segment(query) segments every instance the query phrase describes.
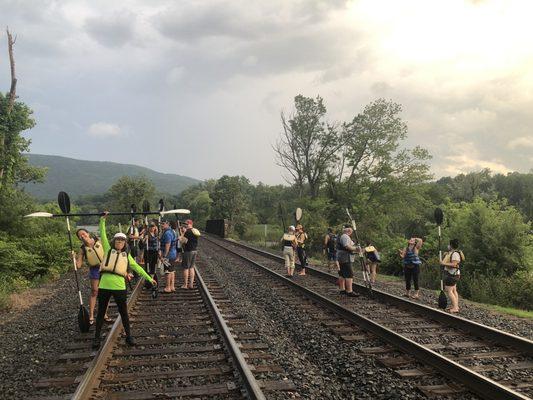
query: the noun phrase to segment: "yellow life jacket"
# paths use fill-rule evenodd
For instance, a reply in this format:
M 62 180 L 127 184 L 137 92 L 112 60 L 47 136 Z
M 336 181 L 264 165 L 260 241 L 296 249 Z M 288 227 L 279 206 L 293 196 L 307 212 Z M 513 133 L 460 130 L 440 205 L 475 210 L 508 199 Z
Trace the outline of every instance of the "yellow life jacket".
M 82 247 L 87 263 L 90 267 L 94 267 L 99 266 L 104 258 L 104 250 L 102 245 L 99 241 L 95 241 L 94 247 L 87 246 L 83 245 Z
M 111 273 L 122 276 L 126 277 L 128 270 L 129 263 L 128 258 L 128 254 L 125 252 L 118 252 L 114 249 L 111 249 L 107 254 L 106 258 L 102 262 L 100 266 L 100 272 Z
M 198 237 L 202 236 L 201 235 L 200 231 L 198 229 L 194 228 L 191 229 L 193 234 Z

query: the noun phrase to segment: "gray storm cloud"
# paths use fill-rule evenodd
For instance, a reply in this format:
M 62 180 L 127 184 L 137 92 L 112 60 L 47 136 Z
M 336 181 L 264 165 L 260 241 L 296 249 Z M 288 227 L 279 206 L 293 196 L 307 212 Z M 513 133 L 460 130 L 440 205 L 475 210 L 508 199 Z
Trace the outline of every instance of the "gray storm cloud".
M 465 42 L 457 57 L 447 31 L 443 31 L 423 4 L 413 9 L 392 8 L 390 3 L 377 1 L 341 2 L 301 1 L 293 2 L 175 1 L 131 1 L 116 3 L 94 1 L 42 2 L 38 10 L 32 1 L 0 1 L 1 21 L 19 35 L 16 47 L 20 98 L 34 108 L 38 124 L 29 134 L 33 152 L 130 163 L 132 154 L 137 163 L 165 172 L 173 172 L 200 178 L 216 177 L 225 174 L 245 174 L 255 181 L 282 183 L 281 171 L 276 167 L 271 147 L 280 133 L 279 111 L 291 111 L 294 95 L 324 96 L 331 120 L 349 120 L 369 102 L 381 96 L 401 103 L 409 126 L 408 146 L 421 144 L 433 153 L 432 170 L 438 176 L 489 167 L 498 172 L 529 170 L 533 163 L 532 105 L 531 49 L 499 43 L 486 44 L 479 38 L 450 37 L 459 47 Z M 492 12 L 502 26 L 523 12 L 516 2 L 489 1 L 454 3 L 450 16 L 464 10 L 467 19 L 479 12 L 480 21 Z M 4 57 L 0 58 L 0 87 L 7 91 L 9 72 Z M 492 59 L 491 52 L 508 54 L 506 65 Z M 533 39 L 533 28 L 523 27 L 522 37 Z M 434 32 L 426 32 L 427 44 L 419 33 L 436 25 Z M 118 134 L 120 127 L 129 127 L 127 136 Z M 0 51 L 5 54 L 5 37 L 1 38 Z M 497 16 L 502 7 L 512 14 Z M 443 45 L 442 51 L 432 47 L 432 43 Z

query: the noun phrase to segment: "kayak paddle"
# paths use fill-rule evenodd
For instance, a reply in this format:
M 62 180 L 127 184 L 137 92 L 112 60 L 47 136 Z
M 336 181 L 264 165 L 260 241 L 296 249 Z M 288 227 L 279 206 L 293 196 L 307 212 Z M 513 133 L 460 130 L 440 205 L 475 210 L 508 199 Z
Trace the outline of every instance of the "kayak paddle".
M 442 209 L 436 207 L 434 214 L 435 221 L 438 227 L 438 238 L 439 258 L 439 262 L 442 261 L 441 240 L 441 226 L 444 217 Z M 441 268 L 440 293 L 438 299 L 438 307 L 441 309 L 445 309 L 447 306 L 448 300 L 447 302 L 447 297 L 444 291 L 443 280 L 443 268 Z

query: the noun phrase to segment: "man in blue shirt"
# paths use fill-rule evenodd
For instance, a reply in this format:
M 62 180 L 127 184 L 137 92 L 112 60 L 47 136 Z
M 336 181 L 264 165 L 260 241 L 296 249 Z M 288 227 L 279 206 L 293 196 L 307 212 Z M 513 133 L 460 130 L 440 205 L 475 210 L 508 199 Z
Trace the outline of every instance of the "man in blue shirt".
M 175 268 L 177 256 L 176 245 L 176 236 L 174 232 L 171 228 L 168 219 L 161 222 L 163 232 L 161 238 L 161 257 L 163 261 L 164 269 L 166 276 L 166 286 L 163 291 L 165 293 L 175 292 Z

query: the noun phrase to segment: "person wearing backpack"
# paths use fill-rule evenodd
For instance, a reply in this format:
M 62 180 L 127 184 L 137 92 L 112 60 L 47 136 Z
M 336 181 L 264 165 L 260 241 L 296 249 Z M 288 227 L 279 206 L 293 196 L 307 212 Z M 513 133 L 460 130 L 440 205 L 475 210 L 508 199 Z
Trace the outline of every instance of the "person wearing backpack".
M 406 290 L 405 297 L 410 297 L 414 299 L 419 299 L 419 278 L 421 261 L 418 254 L 423 243 L 422 239 L 413 237 L 409 239 L 406 249 L 400 249 L 399 254 L 403 261 L 405 282 L 406 284 Z M 414 284 L 414 292 L 411 296 L 411 279 Z
M 98 294 L 98 312 L 96 320 L 95 336 L 92 345 L 93 349 L 99 349 L 101 341 L 101 331 L 104 319 L 104 316 L 110 300 L 113 297 L 120 315 L 126 336 L 126 344 L 133 347 L 135 343 L 131 333 L 127 306 L 127 293 L 126 280 L 130 269 L 134 271 L 143 277 L 156 287 L 157 283 L 135 261 L 129 252 L 126 235 L 120 232 L 115 234 L 110 243 L 107 237 L 105 221 L 108 213 L 106 211 L 100 219 L 99 226 L 104 253 L 104 257 L 100 265 L 100 278 Z
M 377 272 L 377 265 L 381 262 L 379 253 L 377 249 L 372 245 L 370 241 L 367 241 L 366 246 L 364 249 L 370 272 L 370 279 L 372 284 L 375 284 L 376 280 Z
M 324 248 L 323 252 L 327 255 L 328 268 L 331 270 L 337 270 L 337 245 L 338 237 L 330 226 L 327 233 L 324 238 Z
M 448 252 L 444 254 L 444 256 L 440 263 L 444 268 L 444 283 L 445 289 L 451 302 L 451 306 L 448 311 L 451 313 L 459 313 L 459 299 L 456 285 L 460 278 L 460 266 L 461 262 L 464 262 L 464 254 L 459 248 L 459 243 L 458 239 L 451 239 L 448 248 Z

